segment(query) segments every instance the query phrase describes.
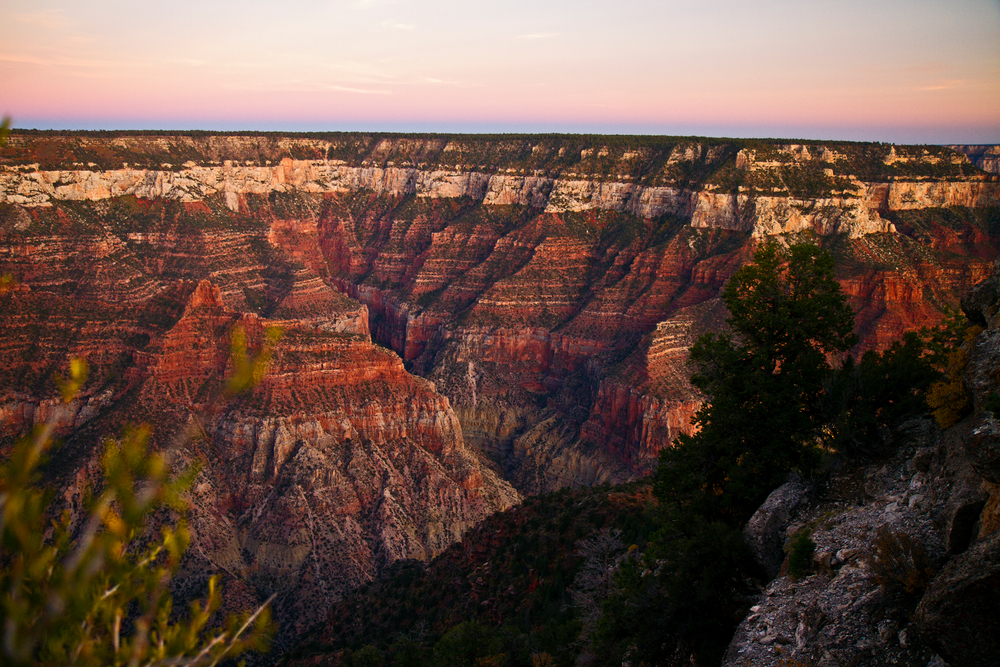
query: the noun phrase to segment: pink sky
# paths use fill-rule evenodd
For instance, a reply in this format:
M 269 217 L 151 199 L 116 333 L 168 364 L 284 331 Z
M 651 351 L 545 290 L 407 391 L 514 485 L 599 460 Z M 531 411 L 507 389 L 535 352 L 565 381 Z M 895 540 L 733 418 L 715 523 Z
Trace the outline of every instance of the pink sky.
M 0 112 L 12 116 L 16 127 L 134 129 L 380 130 L 454 132 L 583 132 L 854 139 L 920 143 L 1000 143 L 1000 0 L 745 1 L 546 0 L 493 2 L 393 0 L 179 1 L 164 3 L 5 0 L 0 13 Z

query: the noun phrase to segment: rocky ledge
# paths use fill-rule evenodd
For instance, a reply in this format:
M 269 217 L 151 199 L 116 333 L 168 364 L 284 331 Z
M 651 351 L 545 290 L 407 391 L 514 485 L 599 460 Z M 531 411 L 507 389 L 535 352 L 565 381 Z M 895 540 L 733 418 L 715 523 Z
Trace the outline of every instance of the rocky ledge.
M 972 415 L 945 432 L 928 419 L 910 421 L 899 427 L 893 437 L 894 457 L 865 468 L 837 471 L 822 490 L 810 490 L 798 479 L 775 491 L 748 524 L 745 534 L 763 567 L 778 575 L 765 589 L 737 630 L 723 664 L 727 667 L 807 664 L 828 667 L 854 665 L 993 666 L 1000 651 L 1000 491 L 996 465 L 1000 431 L 997 415 L 985 408 L 986 398 L 1000 390 L 1000 331 L 998 317 L 1000 262 L 996 263 L 993 277 L 982 284 L 963 302 L 970 319 L 989 326 L 972 343 L 964 382 L 976 405 Z

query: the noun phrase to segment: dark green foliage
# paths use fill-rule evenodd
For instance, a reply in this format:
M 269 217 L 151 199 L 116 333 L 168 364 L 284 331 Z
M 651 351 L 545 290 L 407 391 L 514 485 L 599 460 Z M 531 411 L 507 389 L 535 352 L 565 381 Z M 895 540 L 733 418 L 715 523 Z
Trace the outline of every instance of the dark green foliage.
M 56 493 L 38 484 L 53 430 L 51 422 L 17 443 L 0 466 L 0 624 L 5 630 L 0 640 L 3 665 L 82 665 L 167 664 L 191 667 L 215 664 L 225 656 L 264 648 L 271 629 L 265 604 L 246 620 L 230 616 L 222 630 L 218 613 L 222 600 L 216 575 L 210 578 L 205 599 L 192 601 L 187 614 L 175 612 L 169 583 L 176 574 L 190 539 L 183 519 L 174 527 L 165 524 L 155 538 L 149 524 L 157 513 L 182 513 L 187 507 L 182 495 L 194 476 L 194 470 L 172 477 L 165 455 L 149 450 L 147 429 L 133 429 L 119 442 L 109 440 L 104 447 L 102 488 L 84 496 L 82 522 L 74 527 L 68 508 L 57 519 L 49 515 Z M 70 378 L 59 381 L 65 404 L 73 400 L 87 379 L 85 362 L 73 359 Z
M 647 572 L 647 564 L 639 559 L 625 560 L 616 572 L 617 591 L 603 603 L 602 613 L 592 636 L 590 651 L 596 665 L 622 664 L 624 656 L 632 656 L 633 651 L 638 650 L 646 657 L 663 650 L 663 630 L 669 623 L 669 607 L 666 603 L 660 579 Z
M 796 579 L 803 577 L 810 571 L 812 564 L 812 557 L 815 550 L 815 544 L 811 537 L 811 531 L 807 530 L 801 530 L 794 538 L 789 546 L 788 559 L 789 574 Z
M 992 392 L 987 397 L 985 404 L 986 410 L 990 411 L 995 419 L 1000 419 L 1000 393 L 996 392 Z
M 425 667 L 430 663 L 433 652 L 432 648 L 411 637 L 401 637 L 390 645 L 388 651 L 390 663 L 396 667 Z
M 673 515 L 644 557 L 625 560 L 616 572 L 617 592 L 605 602 L 592 647 L 598 665 L 616 665 L 626 661 L 641 664 L 688 665 L 693 655 L 699 664 L 719 664 L 737 622 L 745 614 L 750 591 L 745 580 L 759 574 L 739 529 L 722 522 L 688 512 L 680 512 Z
M 910 414 L 926 410 L 924 393 L 940 375 L 934 365 L 934 355 L 927 354 L 924 341 L 915 333 L 910 332 L 882 353 L 867 351 L 857 364 L 852 357 L 847 357 L 841 368 L 825 385 L 826 391 L 823 402 L 828 424 L 825 436 L 828 444 L 838 451 L 854 456 L 873 456 L 879 454 L 886 443 L 882 433 L 885 425 L 891 424 Z
M 495 655 L 499 649 L 498 636 L 475 621 L 468 621 L 459 624 L 447 631 L 436 644 L 434 648 L 434 667 L 464 667 L 477 664 L 479 660 Z
M 691 381 L 711 398 L 695 417 L 699 433 L 678 438 L 677 446 L 664 451 L 657 477 L 657 496 L 667 501 L 693 505 L 706 516 L 721 517 L 735 525 L 746 520 L 767 493 L 781 483 L 792 469 L 811 469 L 819 459 L 815 439 L 822 425 L 823 384 L 832 374 L 826 355 L 848 350 L 855 342 L 852 314 L 833 276 L 833 259 L 813 245 L 796 245 L 786 250 L 771 242 L 756 251 L 753 262 L 739 269 L 722 294 L 730 313 L 730 334 L 705 334 L 691 349 L 691 360 L 697 369 Z
M 970 329 L 974 329 L 975 325 L 970 322 L 962 310 L 954 307 L 945 307 L 943 311 L 945 316 L 941 323 L 933 329 L 925 329 L 920 332 L 926 340 L 927 353 L 932 364 L 943 372 L 949 363 L 949 356 L 954 350 L 970 339 Z M 982 331 L 982 326 L 972 332 L 972 336 Z
M 735 625 L 746 611 L 747 588 L 744 582 L 746 577 L 759 574 L 740 530 L 721 521 L 695 516 L 686 518 L 682 531 L 667 542 L 671 547 L 664 566 L 666 600 L 670 604 L 672 624 L 683 645 L 700 658 L 698 663 L 711 664 L 719 663 Z
M 368 645 L 354 652 L 351 657 L 351 663 L 352 667 L 383 667 L 385 660 L 382 651 L 372 645 Z
M 828 196 L 831 192 L 855 191 L 855 185 L 847 178 L 831 176 L 824 169 L 828 164 L 816 161 L 811 161 L 804 164 L 785 167 L 779 170 L 782 183 L 792 197 L 807 199 Z
M 489 518 L 429 564 L 407 561 L 396 563 L 385 576 L 351 594 L 333 608 L 322 641 L 309 652 L 358 651 L 368 644 L 382 651 L 386 665 L 448 664 L 472 644 L 480 651 L 465 664 L 485 663 L 529 667 L 534 655 L 547 654 L 554 664 L 571 666 L 582 648 L 578 641 L 582 627 L 570 592 L 583 562 L 578 547 L 610 525 L 618 528 L 622 545 L 647 545 L 658 520 L 649 510 L 651 496 L 649 483 L 637 483 L 620 487 L 568 490 L 527 498 L 521 506 Z
M 978 325 L 971 325 L 963 313 L 957 309 L 949 310 L 945 321 L 936 329 L 929 333 L 929 357 L 939 373 L 939 377 L 928 388 L 926 394 L 926 404 L 931 409 L 936 420 L 942 428 L 948 428 L 956 423 L 972 410 L 972 399 L 965 386 L 963 378 L 973 340 L 983 329 Z

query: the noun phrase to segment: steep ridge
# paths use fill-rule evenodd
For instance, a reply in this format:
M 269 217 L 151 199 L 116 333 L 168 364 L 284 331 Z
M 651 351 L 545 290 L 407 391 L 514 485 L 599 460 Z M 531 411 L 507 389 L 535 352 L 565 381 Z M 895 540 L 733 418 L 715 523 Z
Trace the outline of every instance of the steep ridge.
M 465 446 L 459 423 L 446 400 L 429 382 L 408 374 L 397 355 L 371 343 L 367 308 L 332 289 L 313 271 L 268 243 L 269 224 L 224 209 L 221 200 L 193 204 L 122 197 L 113 200 L 43 207 L 2 206 L 3 273 L 13 276 L 14 285 L 0 296 L 0 338 L 4 372 L 0 403 L 4 442 L 38 424 L 54 420 L 67 440 L 48 471 L 62 487 L 61 497 L 73 511 L 99 477 L 102 438 L 117 435 L 123 424 L 150 423 L 158 446 L 172 448 L 180 461 L 201 467 L 191 494 L 193 543 L 176 592 L 182 599 L 213 572 L 226 575 L 229 608 L 246 608 L 275 593 L 280 647 L 321 615 L 331 602 L 400 558 L 427 558 L 440 552 L 478 521 L 519 501 L 519 495 Z M 251 352 L 262 350 L 269 326 L 282 331 L 266 374 L 249 395 L 227 399 L 224 389 L 232 364 L 234 332 L 241 329 Z M 76 357 L 87 358 L 91 378 L 74 403 L 62 405 L 52 377 Z
M 650 468 L 658 452 L 686 422 L 697 401 L 682 380 L 675 387 L 677 413 L 663 406 L 641 378 L 615 368 L 649 341 L 658 323 L 712 297 L 763 237 L 792 234 L 819 241 L 837 254 L 840 278 L 857 313 L 862 348 L 884 346 L 904 332 L 937 321 L 941 308 L 985 274 L 996 248 L 1000 180 L 973 167 L 963 155 L 945 148 L 823 142 L 731 141 L 668 138 L 540 136 L 471 137 L 341 134 L 302 136 L 55 135 L 31 133 L 12 136 L 0 182 L 6 201 L 36 210 L 57 201 L 60 206 L 150 201 L 268 225 L 269 252 L 289 255 L 330 285 L 367 305 L 371 335 L 444 391 L 471 441 L 501 460 L 507 476 L 528 491 L 627 478 Z M 286 289 L 289 276 L 270 273 L 248 292 L 251 299 Z M 649 360 L 654 374 L 683 376 L 683 353 Z M 256 305 L 225 283 L 229 272 L 216 272 L 224 297 L 237 308 Z
M 406 373 L 398 356 L 370 344 L 363 317 L 356 320 L 358 332 L 341 332 L 283 319 L 282 336 L 266 375 L 250 395 L 230 403 L 211 420 L 208 465 L 196 493 L 200 520 L 199 547 L 210 568 L 236 574 L 262 594 L 279 593 L 277 604 L 284 637 L 290 637 L 316 622 L 329 602 L 366 581 L 384 567 L 401 558 L 426 559 L 440 552 L 480 519 L 517 502 L 518 496 L 464 447 L 460 426 L 445 398 L 434 392 L 433 385 Z M 252 341 L 259 341 L 268 322 L 248 313 L 237 320 Z M 230 521 L 218 521 L 219 506 L 228 509 Z M 186 329 L 187 315 L 167 335 Z M 212 319 L 207 312 L 198 318 L 200 327 Z M 170 394 L 155 385 L 152 394 Z M 163 375 L 154 371 L 153 378 L 161 385 Z

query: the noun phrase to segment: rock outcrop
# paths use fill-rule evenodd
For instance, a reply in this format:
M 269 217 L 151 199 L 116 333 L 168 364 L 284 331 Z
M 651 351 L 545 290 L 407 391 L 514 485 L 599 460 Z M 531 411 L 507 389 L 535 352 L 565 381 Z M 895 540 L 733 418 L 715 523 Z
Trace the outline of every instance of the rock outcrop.
M 279 594 L 277 605 L 285 637 L 319 621 L 329 603 L 399 559 L 429 559 L 462 536 L 463 532 L 485 517 L 516 504 L 519 496 L 465 447 L 459 423 L 446 400 L 429 383 L 407 373 L 397 355 L 371 345 L 369 338 L 285 322 L 267 373 L 249 395 L 230 403 L 211 423 L 210 492 L 198 503 L 206 513 L 199 545 L 207 561 L 224 572 L 237 573 L 259 591 Z M 219 522 L 206 504 L 208 498 L 229 508 L 230 521 Z
M 971 162 L 984 171 L 995 174 L 1000 174 L 1000 146 L 994 145 L 954 145 L 949 147 L 966 155 Z
M 781 665 L 795 662 L 828 666 L 855 664 L 956 665 L 992 665 L 1000 648 L 995 638 L 1000 636 L 1000 561 L 996 511 L 998 487 L 989 452 L 997 450 L 997 416 L 983 407 L 987 397 L 1000 388 L 996 320 L 998 264 L 993 274 L 963 302 L 972 319 L 985 318 L 991 327 L 980 333 L 971 349 L 965 379 L 976 406 L 972 415 L 943 433 L 928 420 L 909 421 L 895 433 L 896 454 L 867 468 L 837 472 L 827 488 L 796 510 L 783 536 L 786 552 L 792 548 L 792 537 L 807 533 L 815 546 L 810 570 L 795 577 L 785 568 L 768 586 L 737 630 L 723 665 Z M 747 529 L 748 538 L 760 535 L 757 515 Z M 774 515 L 771 497 L 758 513 L 762 517 Z
M 949 561 L 930 584 L 916 611 L 915 622 L 926 642 L 953 665 L 989 665 L 995 662 L 1000 646 L 1000 594 L 1000 533 L 995 533 L 988 538 L 981 540 L 966 552 L 958 555 Z
M 793 473 L 785 484 L 774 490 L 746 524 L 743 532 L 744 538 L 758 563 L 771 578 L 776 577 L 780 572 L 785 556 L 783 549 L 787 531 L 793 513 L 806 498 L 809 489 L 800 476 Z

